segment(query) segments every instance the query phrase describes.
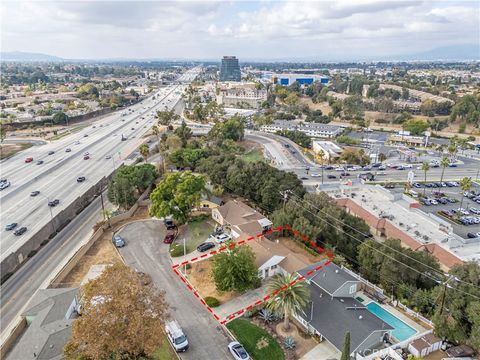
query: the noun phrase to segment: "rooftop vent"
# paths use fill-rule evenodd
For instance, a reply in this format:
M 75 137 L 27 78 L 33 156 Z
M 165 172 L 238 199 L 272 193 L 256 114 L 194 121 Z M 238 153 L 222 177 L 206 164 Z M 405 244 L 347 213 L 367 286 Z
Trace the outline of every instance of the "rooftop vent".
M 363 316 L 361 315 L 357 318 L 360 320 L 364 319 L 363 318 Z
M 337 273 L 340 271 L 337 269 L 334 271 Z

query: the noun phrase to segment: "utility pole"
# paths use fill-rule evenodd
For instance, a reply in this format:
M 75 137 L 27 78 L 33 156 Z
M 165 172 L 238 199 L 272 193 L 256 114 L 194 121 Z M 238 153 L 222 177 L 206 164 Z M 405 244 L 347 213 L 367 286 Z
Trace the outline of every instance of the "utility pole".
M 448 282 L 453 279 L 456 281 L 457 279 L 457 277 L 452 275 L 444 282 L 443 281 L 443 286 L 442 299 L 441 303 L 440 316 L 444 315 L 443 314 L 445 302 L 447 287 L 451 288 L 452 287 L 448 285 Z
M 291 190 L 287 190 L 285 191 L 280 191 L 280 193 L 283 197 L 283 209 L 285 209 L 285 206 L 288 199 L 288 194 L 290 191 Z

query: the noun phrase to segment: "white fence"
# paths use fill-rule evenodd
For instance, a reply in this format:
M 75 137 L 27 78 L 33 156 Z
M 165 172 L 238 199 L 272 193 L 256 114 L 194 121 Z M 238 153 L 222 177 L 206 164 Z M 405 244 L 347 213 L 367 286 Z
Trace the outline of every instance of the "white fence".
M 431 327 L 433 328 L 434 326 L 433 322 L 426 318 L 420 314 L 416 312 L 415 312 L 400 302 L 398 301 L 396 306 L 403 310 L 409 315 L 418 319 L 427 324 Z

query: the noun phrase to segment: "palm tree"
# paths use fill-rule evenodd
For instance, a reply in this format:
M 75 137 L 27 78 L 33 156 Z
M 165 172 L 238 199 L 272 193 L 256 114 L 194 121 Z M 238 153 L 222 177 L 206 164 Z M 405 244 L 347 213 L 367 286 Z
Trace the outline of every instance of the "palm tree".
M 443 157 L 441 161 L 440 160 L 440 165 L 442 168 L 442 170 L 440 182 L 444 181 L 443 180 L 444 172 L 446 167 L 449 166 L 450 162 L 450 161 L 447 157 Z
M 430 169 L 430 167 L 428 163 L 427 162 L 423 162 L 422 165 L 421 170 L 424 171 L 424 196 L 426 191 L 426 187 L 425 185 L 426 183 L 427 173 Z
M 269 309 L 277 313 L 284 312 L 284 330 L 288 331 L 290 327 L 289 321 L 289 317 L 298 313 L 304 309 L 308 302 L 310 296 L 309 291 L 304 282 L 295 282 L 292 286 L 291 283 L 297 278 L 290 274 L 285 275 L 280 275 L 270 280 L 267 286 L 267 292 L 269 293 L 278 292 L 278 294 L 270 299 L 266 306 Z
M 324 183 L 324 161 L 326 157 L 325 151 L 321 150 L 317 153 L 318 158 L 320 159 L 322 172 L 322 186 Z
M 378 158 L 378 159 L 381 163 L 387 159 L 387 157 L 384 153 L 379 153 Z
M 460 180 L 460 188 L 462 192 L 462 197 L 461 201 L 460 208 L 462 207 L 464 198 L 465 196 L 465 192 L 469 191 L 470 190 L 472 185 L 472 181 L 471 177 L 464 177 L 464 178 Z
M 140 153 L 143 157 L 145 162 L 147 162 L 148 157 L 149 153 L 149 146 L 146 144 L 142 144 L 139 148 Z

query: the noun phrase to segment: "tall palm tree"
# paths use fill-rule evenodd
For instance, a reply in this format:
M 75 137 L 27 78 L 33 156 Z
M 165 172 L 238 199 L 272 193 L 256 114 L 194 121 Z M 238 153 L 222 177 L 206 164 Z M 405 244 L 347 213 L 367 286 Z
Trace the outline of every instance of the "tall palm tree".
M 383 153 L 379 153 L 378 158 L 378 159 L 382 164 L 387 158 L 387 156 Z
M 148 158 L 149 152 L 149 146 L 147 144 L 143 144 L 139 147 L 139 151 L 143 158 L 146 163 Z
M 462 192 L 462 195 L 460 207 L 462 207 L 464 198 L 465 196 L 464 194 L 465 192 L 470 190 L 472 185 L 472 181 L 471 177 L 464 177 L 464 178 L 460 180 L 460 188 Z
M 428 163 L 427 162 L 423 162 L 422 165 L 421 170 L 424 171 L 424 194 L 425 196 L 426 188 L 426 183 L 427 173 L 430 169 L 430 167 Z
M 320 159 L 322 172 L 322 186 L 324 183 L 324 161 L 326 157 L 325 151 L 321 150 L 317 153 L 318 158 Z
M 289 284 L 297 278 L 290 274 L 285 275 L 280 275 L 270 280 L 267 286 L 268 293 L 278 291 L 278 294 L 270 299 L 266 306 L 269 309 L 277 313 L 284 312 L 284 328 L 287 332 L 290 328 L 289 317 L 297 314 L 305 308 L 309 300 L 309 291 L 304 282 L 296 282 L 292 285 Z
M 440 182 L 443 182 L 443 179 L 445 168 L 449 166 L 450 162 L 450 161 L 447 157 L 443 157 L 441 161 L 440 160 L 440 165 L 442 168 L 442 170 Z

